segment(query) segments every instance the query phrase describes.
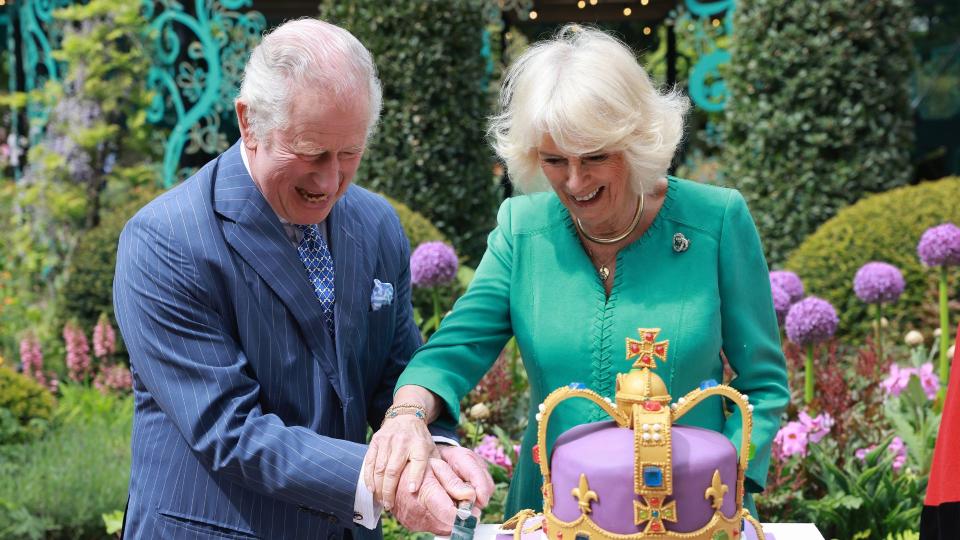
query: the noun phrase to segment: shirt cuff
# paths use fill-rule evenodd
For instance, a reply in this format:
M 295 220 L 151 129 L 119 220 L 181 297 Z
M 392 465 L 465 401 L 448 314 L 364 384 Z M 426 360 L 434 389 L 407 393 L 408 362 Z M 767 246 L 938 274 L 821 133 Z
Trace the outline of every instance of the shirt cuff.
M 358 524 L 367 529 L 374 530 L 376 528 L 383 510 L 383 506 L 373 500 L 373 494 L 365 485 L 364 478 L 365 462 L 361 468 L 356 490 L 354 510 L 354 523 Z
M 451 438 L 446 437 L 437 435 L 432 436 L 432 440 L 436 443 L 444 444 L 457 447 L 461 446 L 458 441 Z

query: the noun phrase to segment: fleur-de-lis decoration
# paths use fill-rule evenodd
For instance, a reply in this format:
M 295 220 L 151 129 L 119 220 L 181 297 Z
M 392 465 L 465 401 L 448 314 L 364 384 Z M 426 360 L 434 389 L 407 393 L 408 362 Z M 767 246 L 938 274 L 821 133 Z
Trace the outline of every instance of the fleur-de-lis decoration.
M 715 510 L 719 510 L 723 503 L 724 496 L 729 490 L 728 486 L 721 483 L 721 480 L 719 470 L 715 470 L 714 474 L 713 474 L 711 486 L 706 489 L 704 495 L 706 499 L 712 499 L 711 505 Z
M 579 481 L 579 487 L 571 489 L 571 494 L 578 499 L 578 506 L 583 514 L 589 514 L 591 511 L 591 503 L 599 500 L 595 491 L 589 489 L 587 478 L 585 474 L 581 473 Z

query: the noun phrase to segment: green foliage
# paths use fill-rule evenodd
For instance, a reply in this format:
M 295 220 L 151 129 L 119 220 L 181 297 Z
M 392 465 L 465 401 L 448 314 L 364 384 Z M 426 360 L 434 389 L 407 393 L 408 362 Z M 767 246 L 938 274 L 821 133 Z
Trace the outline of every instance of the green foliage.
M 726 111 L 725 179 L 743 192 L 752 209 L 770 262 L 781 263 L 798 243 L 843 207 L 868 193 L 884 191 L 906 183 L 911 177 L 912 114 L 908 100 L 907 84 L 911 71 L 911 49 L 908 30 L 911 4 L 908 0 L 882 0 L 866 3 L 850 0 L 827 0 L 810 3 L 787 0 L 752 0 L 737 5 L 730 69 L 725 76 L 730 93 Z
M 42 434 L 51 418 L 55 404 L 53 396 L 33 379 L 4 367 L 0 367 L 0 445 L 26 441 Z
M 364 185 L 399 199 L 426 216 L 451 239 L 454 247 L 474 265 L 485 248 L 485 239 L 494 222 L 497 198 L 492 169 L 492 157 L 484 138 L 485 117 L 490 113 L 490 100 L 485 84 L 487 63 L 480 53 L 483 45 L 484 11 L 488 6 L 484 0 L 456 0 L 439 4 L 415 0 L 342 2 L 326 0 L 321 4 L 321 16 L 350 30 L 373 54 L 384 88 L 383 112 L 378 133 L 372 141 L 357 177 Z
M 420 213 L 412 210 L 405 204 L 388 196 L 385 196 L 397 214 L 406 235 L 411 245 L 411 249 L 415 249 L 419 244 L 430 241 L 441 241 L 449 244 L 449 241 L 442 232 Z
M 25 445 L 0 448 L 5 451 L 0 468 L 0 538 L 97 539 L 105 537 L 102 515 L 123 507 L 129 479 L 131 430 L 133 409 L 132 397 L 119 398 L 111 395 L 104 395 L 89 387 L 64 385 L 59 406 L 54 417 L 54 428 L 43 438 Z
M 917 526 L 922 508 L 922 499 L 926 489 L 927 478 L 909 471 L 898 473 L 893 470 L 892 466 L 895 454 L 886 450 L 893 437 L 891 436 L 866 455 L 865 460 L 848 460 L 845 465 L 838 464 L 834 457 L 817 445 L 811 445 L 809 465 L 813 475 L 825 488 L 825 497 L 805 501 L 805 505 L 816 517 L 816 523 L 828 538 L 861 539 L 883 538 L 912 530 Z
M 855 296 L 852 286 L 855 273 L 865 262 L 884 261 L 901 268 L 906 282 L 906 289 L 896 304 L 885 307 L 885 317 L 901 323 L 901 327 L 938 327 L 936 300 L 937 272 L 923 266 L 917 257 L 916 246 L 925 229 L 947 222 L 960 223 L 960 210 L 954 202 L 960 199 L 960 177 L 950 177 L 938 181 L 900 188 L 881 194 L 870 196 L 843 210 L 824 224 L 801 244 L 785 263 L 785 267 L 799 274 L 808 292 L 827 299 L 836 307 L 840 320 L 840 334 L 863 336 L 870 332 L 870 318 L 867 307 Z M 950 283 L 957 284 L 960 272 L 952 271 Z M 953 316 L 958 311 L 954 305 Z
M 56 338 L 59 332 L 53 303 L 65 278 L 75 246 L 84 232 L 98 226 L 103 209 L 125 196 L 126 190 L 138 185 L 155 183 L 159 176 L 156 161 L 163 133 L 146 123 L 146 111 L 153 97 L 145 90 L 152 49 L 139 3 L 119 0 L 94 0 L 55 11 L 56 25 L 64 31 L 60 47 L 52 55 L 67 67 L 62 81 L 51 81 L 27 97 L 50 111 L 46 124 L 31 126 L 34 131 L 42 130 L 40 140 L 30 148 L 24 176 L 13 191 L 0 196 L 0 216 L 8 233 L 1 270 L 7 271 L 15 307 L 3 337 L 2 347 L 8 352 L 18 332 L 32 326 L 46 345 Z
M 86 332 L 92 331 L 102 313 L 106 313 L 115 328 L 113 312 L 112 288 L 119 236 L 126 222 L 142 207 L 161 193 L 159 189 L 149 185 L 130 189 L 125 195 L 125 200 L 105 213 L 99 225 L 83 234 L 78 241 L 65 275 L 66 280 L 61 288 L 55 305 L 57 313 L 54 319 L 54 328 L 61 328 L 68 320 L 76 320 Z

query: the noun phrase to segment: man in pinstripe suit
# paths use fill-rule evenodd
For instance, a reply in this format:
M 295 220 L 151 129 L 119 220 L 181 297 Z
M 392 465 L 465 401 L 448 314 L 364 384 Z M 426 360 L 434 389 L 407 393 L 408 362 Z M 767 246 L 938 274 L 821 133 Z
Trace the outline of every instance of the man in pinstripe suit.
M 384 199 L 350 184 L 380 111 L 381 93 L 370 53 L 348 32 L 329 24 L 306 19 L 286 23 L 264 38 L 250 57 L 236 106 L 243 139 L 186 181 L 147 205 L 126 226 L 120 239 L 114 289 L 117 316 L 131 358 L 136 402 L 132 445 L 133 457 L 125 531 L 126 538 L 379 538 L 379 507 L 360 478 L 367 426 L 378 427 L 392 398 L 394 383 L 421 340 L 410 305 L 409 246 L 396 215 Z M 489 484 L 485 471 L 468 450 L 453 448 L 442 453 L 452 464 L 436 459 L 413 460 L 406 465 L 411 489 L 400 490 L 394 510 L 411 528 L 447 532 L 455 514 L 453 499 L 488 498 Z M 483 487 L 474 492 L 461 478 Z

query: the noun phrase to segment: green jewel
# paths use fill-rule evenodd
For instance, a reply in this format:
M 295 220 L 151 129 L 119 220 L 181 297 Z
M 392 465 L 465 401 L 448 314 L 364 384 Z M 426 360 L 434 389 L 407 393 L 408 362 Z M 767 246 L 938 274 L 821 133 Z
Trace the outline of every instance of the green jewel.
M 722 530 L 715 532 L 712 538 L 714 540 L 729 540 L 729 536 L 727 532 Z

